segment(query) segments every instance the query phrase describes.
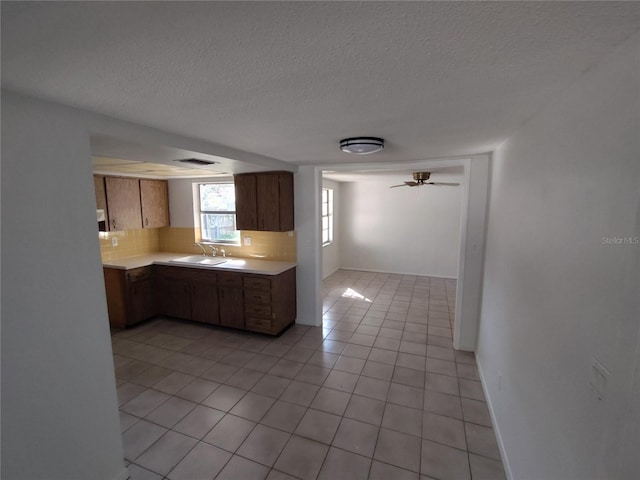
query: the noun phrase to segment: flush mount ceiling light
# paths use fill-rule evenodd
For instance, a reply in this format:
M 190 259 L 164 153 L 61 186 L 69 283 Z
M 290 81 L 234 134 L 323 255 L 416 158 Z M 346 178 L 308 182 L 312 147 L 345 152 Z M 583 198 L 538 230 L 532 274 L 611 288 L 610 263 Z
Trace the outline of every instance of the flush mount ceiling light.
M 343 152 L 357 154 L 361 155 L 375 153 L 381 151 L 384 147 L 384 140 L 376 137 L 355 137 L 351 138 L 347 138 L 340 141 L 340 148 Z

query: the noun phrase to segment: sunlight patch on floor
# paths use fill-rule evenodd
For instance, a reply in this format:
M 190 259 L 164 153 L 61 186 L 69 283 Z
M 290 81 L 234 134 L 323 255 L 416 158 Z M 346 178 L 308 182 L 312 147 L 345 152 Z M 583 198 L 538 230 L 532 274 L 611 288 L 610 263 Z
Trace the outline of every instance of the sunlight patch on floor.
M 350 298 L 358 300 L 362 300 L 369 303 L 372 303 L 372 300 L 366 297 L 354 290 L 350 288 L 347 288 L 343 293 L 341 296 L 345 298 Z

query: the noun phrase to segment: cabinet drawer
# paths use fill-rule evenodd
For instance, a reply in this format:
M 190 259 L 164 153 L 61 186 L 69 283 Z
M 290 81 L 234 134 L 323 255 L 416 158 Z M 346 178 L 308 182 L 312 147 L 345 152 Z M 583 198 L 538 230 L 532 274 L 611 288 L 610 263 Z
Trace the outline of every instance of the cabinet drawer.
M 270 305 L 265 305 L 245 304 L 245 312 L 249 315 L 254 315 L 262 317 L 271 317 L 271 309 Z
M 222 286 L 242 286 L 242 274 L 238 273 L 224 272 L 218 272 L 218 284 Z
M 244 280 L 244 284 L 245 288 L 256 290 L 260 290 L 264 291 L 269 292 L 271 287 L 271 283 L 270 279 L 261 277 L 251 276 L 245 276 Z
M 262 304 L 271 304 L 271 293 L 245 289 L 245 303 Z
M 139 268 L 131 270 L 126 272 L 126 277 L 129 282 L 133 282 L 145 280 L 152 278 L 152 272 L 150 268 Z
M 246 319 L 245 325 L 248 330 L 259 332 L 268 333 L 272 333 L 272 321 L 267 318 L 260 318 L 249 316 Z

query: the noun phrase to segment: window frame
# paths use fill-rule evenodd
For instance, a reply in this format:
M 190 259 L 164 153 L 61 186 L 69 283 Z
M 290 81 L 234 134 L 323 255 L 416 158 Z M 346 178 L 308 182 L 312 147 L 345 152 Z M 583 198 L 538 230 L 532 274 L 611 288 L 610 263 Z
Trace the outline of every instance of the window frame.
M 332 244 L 334 240 L 334 218 L 333 189 L 324 187 L 322 187 L 321 200 L 320 204 L 321 206 L 321 234 L 322 248 Z M 324 223 L 325 217 L 327 220 L 327 228 L 324 227 Z M 327 233 L 327 239 L 325 242 L 325 230 Z M 325 215 L 325 203 L 327 207 Z M 327 193 L 325 202 L 325 192 Z
M 237 227 L 237 216 L 235 205 L 235 194 L 234 197 L 234 210 L 203 210 L 202 201 L 202 187 L 206 185 L 229 185 L 234 186 L 234 182 L 224 181 L 219 182 L 203 182 L 197 184 L 197 198 L 198 208 L 197 212 L 199 216 L 200 226 L 200 241 L 210 244 L 233 246 L 241 246 L 241 232 L 236 228 L 235 231 L 238 232 L 238 238 L 233 240 L 215 239 L 205 238 L 204 234 L 205 230 L 203 223 L 204 219 L 204 215 L 233 215 L 234 219 L 234 228 Z

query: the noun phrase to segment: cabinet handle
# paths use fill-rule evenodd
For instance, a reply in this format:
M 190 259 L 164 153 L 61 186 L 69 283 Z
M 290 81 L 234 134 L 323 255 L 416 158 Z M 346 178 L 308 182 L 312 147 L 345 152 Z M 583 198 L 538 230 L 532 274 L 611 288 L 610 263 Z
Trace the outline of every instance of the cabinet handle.
M 115 219 L 112 219 L 112 226 L 115 231 L 117 224 L 117 223 Z
M 145 225 L 147 226 L 149 225 L 149 221 L 147 217 L 145 219 Z

